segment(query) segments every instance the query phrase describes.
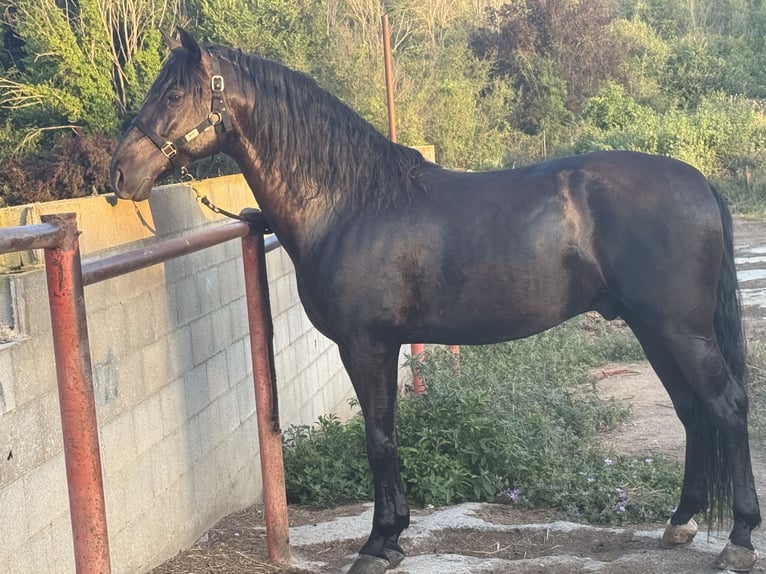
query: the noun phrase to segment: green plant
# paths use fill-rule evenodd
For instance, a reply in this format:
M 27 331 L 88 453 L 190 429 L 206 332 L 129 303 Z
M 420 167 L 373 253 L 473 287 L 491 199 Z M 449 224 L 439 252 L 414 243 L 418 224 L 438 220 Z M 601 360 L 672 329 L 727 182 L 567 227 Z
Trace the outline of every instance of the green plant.
M 365 452 L 364 425 L 361 417 L 356 417 L 343 424 L 336 416 L 332 414 L 320 417 L 315 427 L 301 426 L 291 426 L 285 433 L 283 439 L 285 456 L 284 461 L 288 501 L 292 503 L 326 506 L 371 498 L 372 484 Z

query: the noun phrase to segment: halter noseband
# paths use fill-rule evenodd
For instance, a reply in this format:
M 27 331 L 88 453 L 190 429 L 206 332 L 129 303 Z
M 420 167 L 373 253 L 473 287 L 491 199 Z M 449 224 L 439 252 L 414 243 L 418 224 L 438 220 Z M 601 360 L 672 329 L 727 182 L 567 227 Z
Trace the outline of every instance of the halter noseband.
M 218 58 L 212 57 L 213 73 L 211 80 L 212 97 L 211 102 L 211 110 L 206 119 L 174 141 L 164 140 L 153 130 L 147 126 L 137 117 L 131 122 L 131 126 L 135 127 L 150 139 L 175 168 L 184 169 L 185 167 L 178 159 L 178 149 L 188 143 L 212 127 L 220 135 L 231 131 L 232 127 L 231 119 L 225 104 L 224 95 L 224 79 L 220 74 Z

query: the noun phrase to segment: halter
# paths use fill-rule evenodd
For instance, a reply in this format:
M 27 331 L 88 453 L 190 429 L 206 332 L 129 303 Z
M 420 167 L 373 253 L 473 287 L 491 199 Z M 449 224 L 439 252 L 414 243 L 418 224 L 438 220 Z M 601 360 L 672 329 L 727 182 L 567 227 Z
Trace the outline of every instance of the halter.
M 175 168 L 183 171 L 187 167 L 178 160 L 178 149 L 192 141 L 212 127 L 219 136 L 232 130 L 231 119 L 225 104 L 224 95 L 224 80 L 220 73 L 218 59 L 213 56 L 212 60 L 214 73 L 211 78 L 211 88 L 212 92 L 211 111 L 205 119 L 192 129 L 174 141 L 164 140 L 153 130 L 147 126 L 137 117 L 131 122 L 131 126 L 135 127 L 150 139 Z
M 191 130 L 174 141 L 164 140 L 153 130 L 148 127 L 137 117 L 131 122 L 131 126 L 136 128 L 151 140 L 165 157 L 179 170 L 182 184 L 192 190 L 200 202 L 214 212 L 236 220 L 243 221 L 259 229 L 261 233 L 273 233 L 260 210 L 245 207 L 239 215 L 218 207 L 196 189 L 193 184 L 194 178 L 185 165 L 178 160 L 178 150 L 211 128 L 214 128 L 219 137 L 232 130 L 232 123 L 224 99 L 224 80 L 220 73 L 218 58 L 212 57 L 213 73 L 211 80 L 212 97 L 211 102 L 211 110 L 206 118 Z

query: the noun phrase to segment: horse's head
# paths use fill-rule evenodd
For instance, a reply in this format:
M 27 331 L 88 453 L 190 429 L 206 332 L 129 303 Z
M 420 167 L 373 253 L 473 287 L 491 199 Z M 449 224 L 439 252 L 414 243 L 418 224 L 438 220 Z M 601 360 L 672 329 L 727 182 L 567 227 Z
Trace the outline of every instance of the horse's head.
M 222 149 L 225 143 L 222 134 L 232 128 L 224 98 L 224 81 L 218 69 L 217 57 L 211 55 L 205 47 L 200 47 L 191 35 L 179 28 L 181 42 L 168 39 L 171 54 L 148 93 L 136 117 L 124 133 L 113 155 L 110 171 L 112 185 L 118 197 L 138 201 L 147 199 L 156 179 L 197 159 L 211 155 Z

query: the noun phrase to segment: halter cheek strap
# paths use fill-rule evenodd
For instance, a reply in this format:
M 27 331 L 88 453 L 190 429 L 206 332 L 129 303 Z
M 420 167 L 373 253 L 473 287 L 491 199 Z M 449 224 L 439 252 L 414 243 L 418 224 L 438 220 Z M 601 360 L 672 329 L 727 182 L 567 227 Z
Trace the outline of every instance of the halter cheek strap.
M 190 142 L 212 127 L 219 136 L 232 130 L 231 118 L 226 107 L 224 96 L 225 83 L 223 78 L 220 74 L 218 60 L 215 56 L 212 60 L 214 73 L 211 78 L 211 88 L 212 92 L 211 105 L 211 111 L 205 119 L 192 129 L 173 141 L 163 139 L 153 130 L 137 117 L 131 122 L 131 126 L 136 128 L 149 138 L 158 148 L 165 157 L 178 169 L 185 166 L 178 160 L 178 149 Z

